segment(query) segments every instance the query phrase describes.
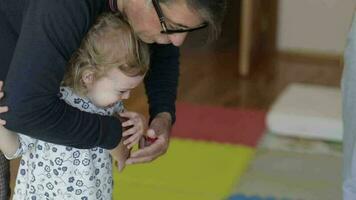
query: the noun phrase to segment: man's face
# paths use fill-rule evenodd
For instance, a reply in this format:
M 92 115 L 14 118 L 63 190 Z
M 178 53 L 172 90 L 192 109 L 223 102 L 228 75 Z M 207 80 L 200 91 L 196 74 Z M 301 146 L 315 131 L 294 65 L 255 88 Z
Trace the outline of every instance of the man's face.
M 176 46 L 180 46 L 184 41 L 188 33 L 179 33 L 167 35 L 165 34 L 161 34 L 162 29 L 156 12 L 152 4 L 147 5 L 147 0 L 136 0 L 125 9 L 127 17 L 135 32 L 141 40 L 147 43 L 167 44 L 171 43 Z M 188 8 L 185 0 L 177 0 L 171 2 L 173 3 L 160 4 L 167 25 L 169 29 L 184 29 L 197 27 L 203 23 L 203 20 L 197 12 Z

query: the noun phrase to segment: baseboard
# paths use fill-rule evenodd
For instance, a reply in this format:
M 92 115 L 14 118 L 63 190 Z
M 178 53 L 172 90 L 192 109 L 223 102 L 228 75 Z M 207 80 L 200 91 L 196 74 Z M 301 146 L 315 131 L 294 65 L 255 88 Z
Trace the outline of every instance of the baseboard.
M 278 51 L 278 56 L 282 58 L 292 59 L 295 60 L 299 60 L 320 61 L 330 62 L 335 63 L 339 63 L 341 67 L 342 65 L 343 59 L 343 55 L 330 53 L 326 53 L 310 51 L 292 50 L 285 51 L 287 50 L 285 50 L 281 51 L 282 50 Z

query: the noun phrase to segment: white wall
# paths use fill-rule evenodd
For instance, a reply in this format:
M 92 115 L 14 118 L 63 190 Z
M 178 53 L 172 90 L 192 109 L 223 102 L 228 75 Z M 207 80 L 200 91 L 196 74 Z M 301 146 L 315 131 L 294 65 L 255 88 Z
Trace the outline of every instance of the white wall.
M 312 53 L 338 55 L 342 53 L 345 46 L 347 36 L 356 4 L 356 0 L 279 0 L 278 34 L 277 45 L 279 50 L 286 51 L 307 52 Z

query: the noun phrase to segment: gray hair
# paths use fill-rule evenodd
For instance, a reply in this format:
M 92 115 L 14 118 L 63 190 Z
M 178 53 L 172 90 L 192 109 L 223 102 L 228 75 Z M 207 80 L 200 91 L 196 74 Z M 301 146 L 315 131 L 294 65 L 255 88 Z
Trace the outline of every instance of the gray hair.
M 209 25 L 209 33 L 210 39 L 216 39 L 220 33 L 221 31 L 221 24 L 222 24 L 226 9 L 226 1 L 228 0 L 185 0 L 187 4 L 192 10 L 196 10 L 200 15 Z M 158 0 L 159 2 L 164 3 L 172 3 L 175 1 L 171 0 Z

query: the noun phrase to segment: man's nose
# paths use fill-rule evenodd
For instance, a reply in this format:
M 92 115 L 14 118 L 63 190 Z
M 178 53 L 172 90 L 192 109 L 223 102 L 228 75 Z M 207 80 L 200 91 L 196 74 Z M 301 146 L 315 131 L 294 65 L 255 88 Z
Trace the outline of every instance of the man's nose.
M 178 46 L 182 45 L 187 35 L 187 33 L 175 33 L 177 34 L 172 34 L 168 35 L 168 38 L 173 45 L 178 47 Z

